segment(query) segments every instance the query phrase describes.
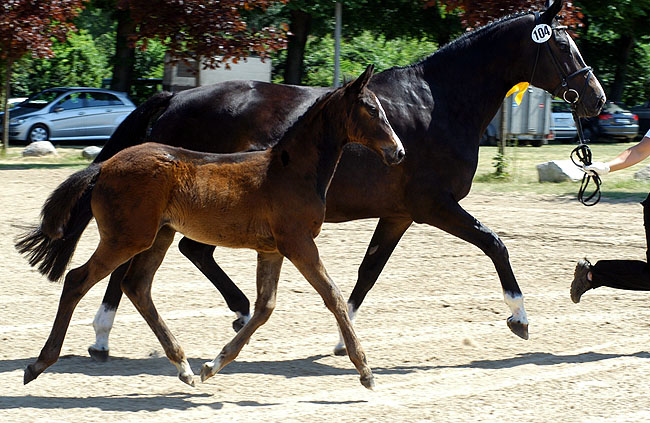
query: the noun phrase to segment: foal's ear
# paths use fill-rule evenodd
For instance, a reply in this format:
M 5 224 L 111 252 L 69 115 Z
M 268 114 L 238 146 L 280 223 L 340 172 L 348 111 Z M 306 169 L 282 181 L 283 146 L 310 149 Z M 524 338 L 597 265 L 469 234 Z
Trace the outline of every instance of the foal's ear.
M 366 70 L 355 80 L 349 84 L 346 88 L 346 92 L 351 93 L 359 94 L 366 87 L 370 80 L 374 72 L 374 65 L 371 64 L 367 66 Z
M 550 1 L 546 1 L 547 9 L 542 13 L 540 21 L 550 25 L 555 17 L 559 12 L 562 8 L 563 2 L 562 0 L 556 0 L 549 6 Z

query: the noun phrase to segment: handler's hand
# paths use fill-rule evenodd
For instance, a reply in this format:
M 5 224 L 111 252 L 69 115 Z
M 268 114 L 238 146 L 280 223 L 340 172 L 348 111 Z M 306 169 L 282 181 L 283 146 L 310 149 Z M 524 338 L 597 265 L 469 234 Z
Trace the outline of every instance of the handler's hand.
M 592 175 L 596 174 L 599 176 L 603 176 L 607 175 L 610 171 L 610 167 L 606 164 L 602 162 L 593 162 L 592 164 L 584 167 L 584 170 L 587 174 Z

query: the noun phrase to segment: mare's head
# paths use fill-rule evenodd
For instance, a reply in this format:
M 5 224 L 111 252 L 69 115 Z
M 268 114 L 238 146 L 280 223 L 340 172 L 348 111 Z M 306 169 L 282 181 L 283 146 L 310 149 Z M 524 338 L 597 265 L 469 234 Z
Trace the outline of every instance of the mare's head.
M 380 155 L 385 163 L 391 165 L 397 164 L 402 161 L 405 155 L 405 151 L 401 141 L 390 124 L 378 98 L 367 86 L 374 71 L 374 65 L 369 65 L 362 75 L 342 88 L 342 95 L 341 100 L 345 102 L 345 109 L 347 113 L 346 129 L 349 140 L 366 146 Z
M 593 73 L 590 67 L 586 65 L 575 43 L 568 33 L 565 26 L 558 25 L 556 16 L 562 7 L 562 0 L 555 0 L 543 13 L 535 15 L 535 20 L 531 27 L 529 43 L 533 52 L 535 63 L 531 83 L 576 106 L 578 114 L 583 117 L 593 116 L 599 113 L 606 100 L 605 94 L 601 85 Z

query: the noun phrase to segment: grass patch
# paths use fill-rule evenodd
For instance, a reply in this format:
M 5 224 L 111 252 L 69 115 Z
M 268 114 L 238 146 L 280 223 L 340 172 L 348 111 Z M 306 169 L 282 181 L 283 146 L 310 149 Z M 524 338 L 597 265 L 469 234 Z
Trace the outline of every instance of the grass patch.
M 475 192 L 523 192 L 552 195 L 576 197 L 581 182 L 539 183 L 536 165 L 542 163 L 553 160 L 568 160 L 571 152 L 575 148 L 576 144 L 554 144 L 540 147 L 522 146 L 514 147 L 506 147 L 505 155 L 508 162 L 508 179 L 495 178 L 494 158 L 497 154 L 497 147 L 485 146 L 479 148 L 479 163 L 472 189 Z M 641 200 L 645 198 L 650 190 L 650 182 L 636 180 L 632 177 L 638 170 L 650 164 L 646 161 L 626 169 L 612 173 L 604 177 L 601 186 L 603 200 L 609 199 L 614 200 L 620 199 Z M 590 144 L 594 161 L 606 161 L 616 156 L 627 148 L 631 147 L 635 143 L 623 143 L 601 144 Z
M 63 168 L 67 167 L 76 168 L 74 167 L 82 168 L 87 166 L 91 161 L 82 157 L 82 151 L 85 146 L 76 146 L 56 145 L 57 155 L 46 156 L 42 157 L 23 157 L 22 153 L 24 146 L 9 147 L 6 154 L 0 156 L 0 170 L 51 168 Z

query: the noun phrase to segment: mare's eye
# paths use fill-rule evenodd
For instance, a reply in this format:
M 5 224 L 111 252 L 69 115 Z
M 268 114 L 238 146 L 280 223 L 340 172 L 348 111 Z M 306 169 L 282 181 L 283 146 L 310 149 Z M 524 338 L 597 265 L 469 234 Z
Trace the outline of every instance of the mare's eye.
M 372 105 L 368 105 L 370 106 L 367 106 L 367 110 L 369 114 L 373 117 L 377 117 L 378 115 L 378 111 L 376 107 Z

